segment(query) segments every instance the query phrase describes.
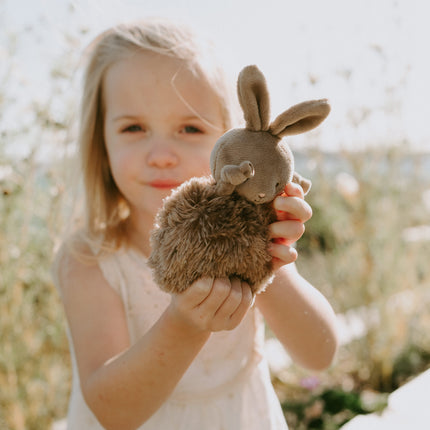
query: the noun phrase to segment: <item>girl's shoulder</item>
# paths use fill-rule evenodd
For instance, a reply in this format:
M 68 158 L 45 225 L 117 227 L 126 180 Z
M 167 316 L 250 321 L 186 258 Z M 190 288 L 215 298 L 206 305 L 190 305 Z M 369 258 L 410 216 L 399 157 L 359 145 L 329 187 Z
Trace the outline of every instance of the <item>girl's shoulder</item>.
M 96 260 L 96 254 L 89 241 L 82 231 L 77 231 L 63 240 L 59 247 L 55 253 L 54 263 L 54 267 L 62 268 L 63 267 L 74 262 L 85 262 L 89 263 Z
M 116 248 L 103 243 L 102 239 L 96 238 L 91 238 L 83 232 L 79 231 L 66 239 L 57 251 L 52 270 L 55 283 L 61 295 L 67 290 L 73 289 L 75 292 L 78 284 L 92 285 L 97 284 L 102 287 L 110 287 L 119 292 L 122 276 L 122 272 L 120 269 L 121 261 L 118 257 L 125 252 L 121 247 Z
M 54 279 L 57 286 L 60 290 L 77 277 L 84 276 L 88 276 L 92 273 L 100 270 L 98 262 L 100 251 L 100 241 L 90 240 L 86 234 L 82 231 L 78 231 L 66 238 L 56 252 L 52 268 Z

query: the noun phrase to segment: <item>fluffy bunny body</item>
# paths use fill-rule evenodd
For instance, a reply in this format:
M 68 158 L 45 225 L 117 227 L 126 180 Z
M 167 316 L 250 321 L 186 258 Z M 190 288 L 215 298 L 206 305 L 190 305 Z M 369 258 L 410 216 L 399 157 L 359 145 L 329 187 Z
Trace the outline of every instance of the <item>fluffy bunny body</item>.
M 256 291 L 270 280 L 272 273 L 272 258 L 267 250 L 270 239 L 268 225 L 277 219 L 270 203 L 258 204 L 251 202 L 234 192 L 230 195 L 219 196 L 215 182 L 212 177 L 191 179 L 180 186 L 167 198 L 155 221 L 157 226 L 151 237 L 153 250 L 148 263 L 153 268 L 154 280 L 164 290 L 170 292 L 182 292 L 196 280 L 204 276 L 217 278 L 228 277 L 237 277 L 249 283 L 252 289 Z
M 273 275 L 272 258 L 268 250 L 270 243 L 269 225 L 276 220 L 276 214 L 272 206 L 273 199 L 283 192 L 286 184 L 293 180 L 301 185 L 306 193 L 312 184 L 294 171 L 294 158 L 287 144 L 281 139 L 285 136 L 302 133 L 312 129 L 321 123 L 329 113 L 330 108 L 326 100 L 307 101 L 291 107 L 270 123 L 269 98 L 265 78 L 255 65 L 243 68 L 238 79 L 238 95 L 246 123 L 246 128 L 230 130 L 218 139 L 211 154 L 210 160 L 212 176 L 200 178 L 193 178 L 180 186 L 164 201 L 163 207 L 157 215 L 154 229 L 151 236 L 152 252 L 148 262 L 153 271 L 155 282 L 164 290 L 170 292 L 182 292 L 200 277 L 227 278 L 237 277 L 248 283 L 254 294 L 262 291 Z

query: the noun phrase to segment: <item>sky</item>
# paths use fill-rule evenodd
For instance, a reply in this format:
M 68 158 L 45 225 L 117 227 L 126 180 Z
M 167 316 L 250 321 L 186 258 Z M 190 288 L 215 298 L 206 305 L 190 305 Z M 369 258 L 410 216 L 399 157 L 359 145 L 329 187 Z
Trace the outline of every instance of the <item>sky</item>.
M 293 144 L 297 146 L 308 143 L 330 150 L 349 148 L 361 149 L 369 145 L 396 144 L 406 141 L 416 148 L 430 151 L 429 109 L 426 102 L 430 93 L 430 56 L 428 48 L 430 29 L 427 22 L 430 10 L 430 5 L 424 0 L 216 0 L 38 0 L 0 0 L 0 83 L 7 70 L 12 70 L 9 89 L 19 101 L 9 113 L 11 123 L 22 119 L 31 109 L 29 100 L 35 98 L 43 101 L 49 94 L 50 70 L 68 55 L 70 71 L 78 70 L 80 54 L 93 37 L 111 25 L 149 16 L 166 17 L 187 24 L 201 37 L 212 39 L 217 49 L 220 60 L 232 80 L 246 64 L 257 64 L 266 76 L 271 96 L 273 117 L 294 104 L 308 99 L 329 98 L 332 108 L 329 118 L 317 131 L 302 137 L 295 137 Z M 67 90 L 79 93 L 75 82 L 71 82 Z

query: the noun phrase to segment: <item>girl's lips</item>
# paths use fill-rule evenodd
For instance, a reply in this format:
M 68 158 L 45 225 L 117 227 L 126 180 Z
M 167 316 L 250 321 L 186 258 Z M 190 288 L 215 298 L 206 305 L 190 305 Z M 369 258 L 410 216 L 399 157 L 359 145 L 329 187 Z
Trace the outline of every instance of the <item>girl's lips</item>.
M 176 181 L 164 179 L 159 179 L 161 180 L 156 180 L 149 182 L 149 186 L 160 189 L 172 189 L 177 187 L 182 184 L 181 183 Z

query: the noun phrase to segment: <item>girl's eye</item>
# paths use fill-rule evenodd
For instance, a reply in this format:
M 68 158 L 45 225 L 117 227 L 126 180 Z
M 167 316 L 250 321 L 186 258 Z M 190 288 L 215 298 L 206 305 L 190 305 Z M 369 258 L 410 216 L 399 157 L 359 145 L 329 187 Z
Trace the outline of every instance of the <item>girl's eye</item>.
M 134 133 L 144 131 L 142 127 L 141 126 L 137 124 L 133 124 L 123 129 L 122 132 L 129 133 Z
M 190 134 L 195 134 L 202 133 L 202 131 L 196 127 L 192 126 L 185 126 L 183 129 L 183 133 Z

